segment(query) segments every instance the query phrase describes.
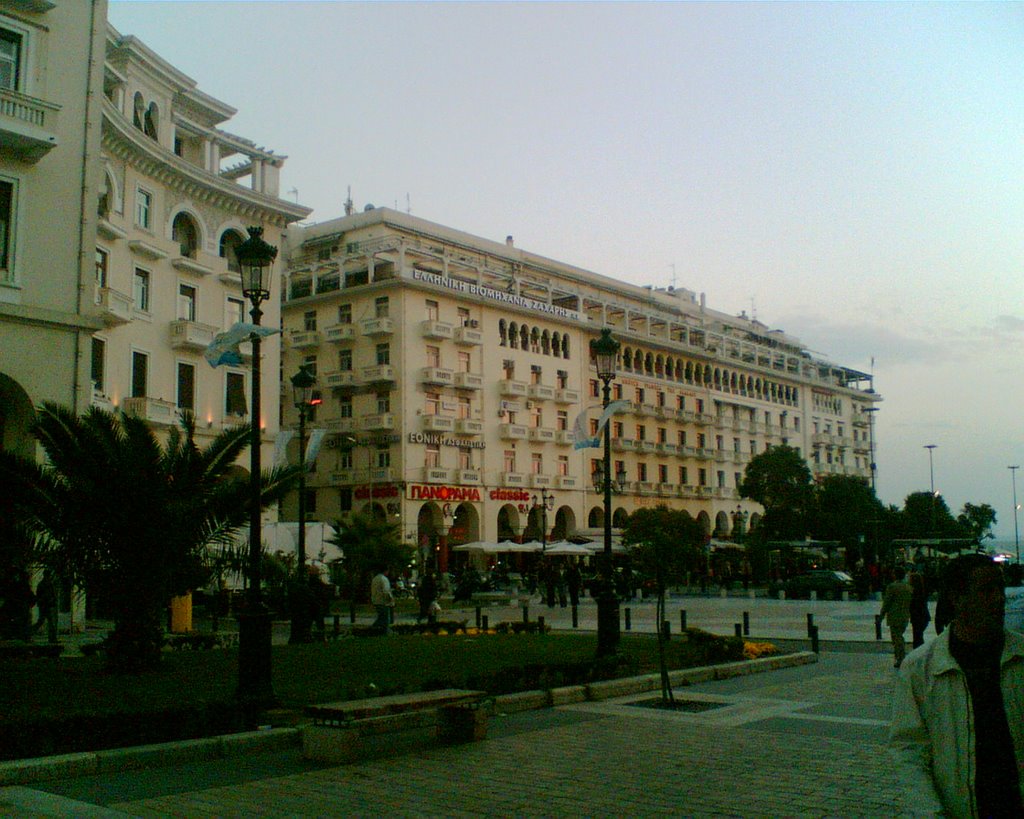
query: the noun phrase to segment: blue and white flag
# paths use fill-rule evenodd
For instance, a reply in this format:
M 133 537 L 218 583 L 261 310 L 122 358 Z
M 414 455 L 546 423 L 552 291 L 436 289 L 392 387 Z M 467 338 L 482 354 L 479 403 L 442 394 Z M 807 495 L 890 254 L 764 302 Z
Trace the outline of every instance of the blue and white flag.
M 289 443 L 295 437 L 296 433 L 292 430 L 280 430 L 275 439 L 275 451 L 273 461 L 274 467 L 286 465 L 287 460 L 286 451 Z
M 258 326 L 250 323 L 238 322 L 227 331 L 217 334 L 205 351 L 204 356 L 210 365 L 215 368 L 224 364 L 239 366 L 243 363 L 242 356 L 239 348 L 241 344 L 252 340 L 253 336 L 264 338 L 282 331 L 269 327 Z
M 574 443 L 574 449 L 597 448 L 601 446 L 601 435 L 604 427 L 615 413 L 624 411 L 629 408 L 630 402 L 626 400 L 611 401 L 600 417 L 595 433 L 591 436 L 587 429 L 587 412 L 594 407 L 584 409 L 577 417 L 573 425 Z
M 311 432 L 305 457 L 305 463 L 308 468 L 314 463 L 321 448 L 327 434 L 328 430 L 321 428 L 315 428 Z

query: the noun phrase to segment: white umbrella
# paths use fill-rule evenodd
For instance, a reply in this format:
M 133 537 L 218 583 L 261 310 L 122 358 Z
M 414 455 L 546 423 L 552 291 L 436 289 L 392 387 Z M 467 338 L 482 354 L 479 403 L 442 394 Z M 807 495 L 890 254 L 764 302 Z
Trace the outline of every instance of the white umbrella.
M 564 540 L 559 540 L 548 545 L 545 551 L 546 555 L 561 556 L 591 556 L 594 552 L 588 545 L 572 543 Z
M 452 551 L 476 551 L 488 553 L 496 551 L 499 544 L 483 541 L 475 541 L 457 545 L 452 547 Z

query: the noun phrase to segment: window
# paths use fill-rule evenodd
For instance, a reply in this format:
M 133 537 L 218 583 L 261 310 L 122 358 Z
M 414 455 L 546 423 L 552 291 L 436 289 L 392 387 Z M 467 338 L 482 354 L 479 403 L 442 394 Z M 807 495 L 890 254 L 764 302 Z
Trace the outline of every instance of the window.
M 504 450 L 503 458 L 504 470 L 506 472 L 514 473 L 516 470 L 516 453 L 514 449 Z
M 339 488 L 339 510 L 342 512 L 350 512 L 353 507 L 352 503 L 353 497 L 353 493 L 351 487 Z
M 566 389 L 568 386 L 568 372 L 560 370 L 556 374 L 556 385 L 558 389 Z
M 639 404 L 643 404 L 645 400 L 645 390 L 642 388 L 635 388 L 635 403 Z
M 638 424 L 636 427 L 636 439 L 640 441 L 646 441 L 646 426 Z
M 598 434 L 599 428 L 599 419 L 595 418 L 590 418 L 592 419 L 588 419 L 590 436 L 595 438 Z
M 390 456 L 390 448 L 386 445 L 378 445 L 376 453 L 376 464 L 378 468 L 383 469 L 389 468 L 391 463 Z
M 352 349 L 344 349 L 339 351 L 339 370 L 343 372 L 351 371 L 353 362 L 352 353 Z
M 656 393 L 657 403 L 657 407 L 665 407 L 665 393 L 661 391 Z
M 136 192 L 136 225 L 148 231 L 151 227 L 152 208 L 153 200 L 152 194 L 139 188 Z
M 340 451 L 339 458 L 339 469 L 352 469 L 354 462 L 353 454 L 351 449 L 344 449 Z
M 13 281 L 14 221 L 15 191 L 13 183 L 6 181 L 0 181 L 0 281 Z
M 660 483 L 665 484 L 669 483 L 668 472 L 668 466 L 663 464 L 658 464 L 658 479 Z
M 460 396 L 458 400 L 458 419 L 469 419 L 471 416 L 471 402 L 469 397 Z
M 696 403 L 696 410 L 699 414 L 704 412 L 704 399 L 695 399 Z
M 667 442 L 667 432 L 666 428 L 657 428 L 657 442 L 662 444 Z
M 0 88 L 11 90 L 18 90 L 21 76 L 21 51 L 22 37 L 15 32 L 5 29 L 0 29 Z
M 109 253 L 101 248 L 96 248 L 95 255 L 95 275 L 96 283 L 98 288 L 107 288 L 109 268 Z M 97 300 L 99 297 L 99 293 L 97 293 Z
M 376 344 L 376 361 L 377 365 L 390 365 L 390 345 L 387 343 Z
M 187 363 L 179 362 L 177 366 L 177 408 L 185 410 L 194 411 L 195 405 L 195 366 Z
M 91 379 L 94 390 L 102 395 L 105 391 L 105 340 L 94 337 L 91 340 Z
M 148 376 L 148 354 L 142 352 L 132 351 L 131 397 L 145 397 L 147 394 Z
M 536 385 L 542 384 L 542 368 L 534 364 L 531 368 L 531 376 L 530 383 Z
M 426 318 L 428 321 L 435 322 L 439 321 L 439 305 L 437 301 L 428 299 L 425 303 L 426 311 Z
M 438 468 L 440 463 L 440 449 L 436 446 L 428 445 L 425 449 L 425 466 L 428 468 Z
M 743 478 L 742 473 L 734 473 L 734 485 L 737 489 L 741 486 Z
M 557 475 L 562 476 L 568 476 L 569 472 L 569 460 L 568 456 L 561 455 L 563 456 L 558 456 L 557 469 Z
M 688 485 L 688 468 L 684 466 L 680 466 L 678 471 L 679 475 L 679 481 L 680 485 Z
M 503 377 L 507 380 L 513 380 L 515 376 L 515 368 L 514 361 L 510 360 L 503 360 Z
M 625 470 L 624 461 L 615 461 L 613 475 L 625 475 Z
M 227 269 L 232 272 L 240 272 L 240 268 L 237 257 L 237 248 L 243 241 L 241 236 L 236 231 L 225 231 L 221 237 L 219 245 L 219 257 L 226 259 L 227 265 Z
M 647 467 L 646 463 L 637 463 L 637 480 L 640 482 L 647 482 Z
M 150 274 L 146 271 L 136 268 L 134 275 L 134 288 L 133 292 L 135 309 L 145 312 L 149 312 L 151 307 L 150 300 Z
M 389 316 L 389 297 L 379 297 L 375 299 L 375 318 L 385 318 Z
M 556 429 L 560 431 L 568 430 L 568 412 L 564 410 L 558 410 L 556 414 Z
M 425 399 L 424 414 L 428 416 L 434 416 L 439 414 L 440 406 L 440 394 L 435 392 L 427 392 L 425 395 Z
M 733 452 L 738 454 L 741 450 L 741 443 L 740 439 L 734 438 L 733 441 Z
M 183 320 L 192 321 L 196 321 L 196 288 L 192 286 L 184 284 L 179 284 L 179 288 L 177 318 Z
M 243 321 L 244 313 L 244 302 L 240 299 L 228 297 L 225 303 L 225 329 L 229 329 L 236 324 Z
M 614 400 L 621 400 L 623 396 L 623 389 L 621 384 L 614 384 L 612 389 Z
M 599 385 L 597 380 L 591 379 L 589 382 L 589 393 L 590 397 L 595 398 L 599 397 Z
M 705 449 L 707 444 L 707 438 L 706 434 L 702 433 L 697 433 L 697 447 L 701 449 Z
M 195 258 L 198 248 L 198 232 L 195 223 L 187 213 L 178 213 L 172 223 L 172 240 L 178 243 L 181 257 Z
M 458 450 L 458 457 L 459 469 L 467 470 L 473 468 L 472 455 L 472 449 L 465 447 L 460 447 Z
M 339 399 L 339 417 L 343 419 L 353 418 L 353 406 L 351 397 L 345 396 Z
M 464 327 L 468 325 L 470 321 L 470 312 L 468 308 L 462 307 L 457 307 L 458 325 Z
M 681 410 L 685 410 L 685 396 L 679 395 L 681 396 L 677 396 L 677 409 Z
M 687 444 L 687 435 L 686 431 L 678 431 L 677 437 L 679 446 L 684 448 Z
M 435 368 L 440 367 L 440 348 L 436 346 L 426 346 L 426 362 L 428 367 Z
M 352 324 L 352 304 L 342 304 L 338 306 L 338 324 Z
M 536 405 L 531 408 L 530 417 L 530 426 L 535 429 L 543 427 L 542 408 Z
M 458 354 L 458 372 L 462 372 L 466 373 L 470 372 L 471 366 L 470 352 L 460 351 Z
M 243 373 L 233 372 L 227 372 L 225 386 L 225 414 L 229 416 L 244 416 L 247 411 L 247 405 L 245 391 L 245 377 Z
M 624 437 L 624 426 L 623 422 L 614 421 L 616 422 L 612 422 L 612 437 L 620 439 Z
M 390 412 L 391 407 L 390 402 L 390 392 L 380 392 L 376 394 L 377 412 L 381 414 Z
M 531 453 L 531 473 L 537 475 L 543 474 L 543 457 L 541 453 Z
M 308 489 L 305 494 L 305 511 L 307 515 L 317 514 L 317 491 L 314 489 Z
M 317 314 L 315 310 L 305 312 L 303 316 L 303 322 L 304 330 L 308 332 L 317 331 Z
M 717 488 L 724 488 L 726 485 L 726 473 L 723 471 L 717 471 L 716 477 L 717 479 Z
M 701 467 L 698 471 L 698 484 L 703 487 L 707 485 L 707 470 Z

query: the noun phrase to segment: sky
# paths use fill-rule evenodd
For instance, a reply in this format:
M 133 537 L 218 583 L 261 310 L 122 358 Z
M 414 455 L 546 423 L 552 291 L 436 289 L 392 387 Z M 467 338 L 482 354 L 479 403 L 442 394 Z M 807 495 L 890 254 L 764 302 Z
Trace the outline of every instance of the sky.
M 675 285 L 703 293 L 716 311 L 745 313 L 801 339 L 809 349 L 836 363 L 871 373 L 884 400 L 876 417 L 877 491 L 883 502 L 901 505 L 907 493 L 930 489 L 928 444 L 934 444 L 934 483 L 955 514 L 967 502 L 993 505 L 999 538 L 1015 538 L 1010 465 L 1024 465 L 1022 350 L 1024 321 L 1024 3 L 467 3 L 215 2 L 110 0 L 109 21 L 123 34 L 133 34 L 215 97 L 239 110 L 223 128 L 289 157 L 282 171 L 282 195 L 314 209 L 311 222 L 341 216 L 349 185 L 356 205 L 388 206 L 498 242 L 511 234 L 520 248 L 639 285 Z M 1024 470 L 1017 496 L 1024 504 Z

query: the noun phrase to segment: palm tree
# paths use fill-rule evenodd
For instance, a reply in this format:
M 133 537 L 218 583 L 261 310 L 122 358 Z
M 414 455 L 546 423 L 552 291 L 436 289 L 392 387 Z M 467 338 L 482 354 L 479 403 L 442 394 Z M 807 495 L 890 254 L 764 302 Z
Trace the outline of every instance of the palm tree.
M 403 543 L 400 526 L 396 523 L 367 514 L 355 513 L 348 522 L 337 521 L 332 525 L 335 531 L 329 541 L 342 551 L 346 587 L 343 591 L 349 598 L 353 606 L 357 600 L 364 599 L 368 595 L 370 579 L 379 565 L 397 570 L 408 565 L 413 553 L 413 546 Z
M 48 458 L 44 465 L 0 452 L 0 479 L 12 494 L 19 519 L 35 534 L 42 553 L 50 552 L 77 583 L 110 607 L 115 626 L 106 646 L 109 667 L 116 670 L 135 671 L 158 665 L 161 640 L 161 615 L 172 596 L 181 595 L 200 585 L 208 575 L 207 546 L 229 540 L 231 533 L 249 518 L 249 483 L 232 478 L 233 466 L 250 441 L 248 425 L 223 430 L 204 450 L 195 445 L 195 420 L 187 414 L 162 445 L 145 421 L 129 415 L 91 408 L 83 417 L 56 404 L 44 404 L 32 430 Z M 262 477 L 264 506 L 282 496 L 297 475 L 293 467 L 266 471 Z

